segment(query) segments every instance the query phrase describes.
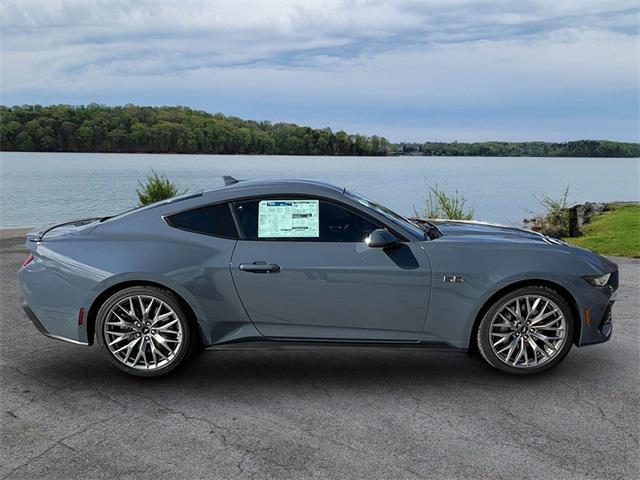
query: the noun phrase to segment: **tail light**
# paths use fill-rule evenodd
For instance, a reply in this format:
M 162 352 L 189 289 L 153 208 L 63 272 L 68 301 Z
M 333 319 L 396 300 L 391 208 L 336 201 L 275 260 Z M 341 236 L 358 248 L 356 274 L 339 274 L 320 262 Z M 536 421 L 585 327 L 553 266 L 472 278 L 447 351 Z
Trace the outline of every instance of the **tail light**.
M 34 257 L 31 253 L 25 260 L 23 263 L 23 267 L 25 267 L 29 264 L 34 260 Z

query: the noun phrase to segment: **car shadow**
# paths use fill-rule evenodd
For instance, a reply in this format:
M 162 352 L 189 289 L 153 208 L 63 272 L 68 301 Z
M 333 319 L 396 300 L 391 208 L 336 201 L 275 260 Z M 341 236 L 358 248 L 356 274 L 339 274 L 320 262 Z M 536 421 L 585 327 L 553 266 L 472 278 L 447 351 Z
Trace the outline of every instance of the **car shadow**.
M 440 389 L 444 386 L 467 385 L 501 388 L 530 388 L 538 384 L 553 381 L 558 376 L 564 377 L 583 367 L 565 358 L 565 363 L 542 375 L 530 376 L 516 376 L 500 372 L 488 366 L 477 356 L 470 358 L 468 354 L 426 351 L 393 351 L 388 349 L 366 348 L 359 349 L 329 348 L 304 351 L 249 351 L 223 352 L 205 351 L 176 371 L 160 377 L 146 378 L 134 377 L 119 371 L 108 362 L 104 355 L 95 348 L 85 349 L 75 355 L 62 357 L 53 356 L 44 364 L 30 366 L 31 374 L 46 378 L 49 384 L 66 385 L 80 384 L 123 389 L 132 392 L 142 392 L 150 390 L 171 390 L 175 392 L 197 392 L 204 397 L 224 393 L 260 391 L 263 396 L 266 391 L 278 395 L 308 391 L 320 388 L 345 392 L 372 389 L 400 390 L 408 386 Z

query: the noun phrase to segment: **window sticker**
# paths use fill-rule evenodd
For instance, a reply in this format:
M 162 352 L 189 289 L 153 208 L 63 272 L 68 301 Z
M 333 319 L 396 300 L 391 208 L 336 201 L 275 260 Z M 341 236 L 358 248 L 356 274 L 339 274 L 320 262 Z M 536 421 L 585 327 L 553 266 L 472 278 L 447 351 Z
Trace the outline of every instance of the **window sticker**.
M 319 237 L 319 200 L 264 200 L 259 202 L 258 221 L 258 238 L 282 238 Z

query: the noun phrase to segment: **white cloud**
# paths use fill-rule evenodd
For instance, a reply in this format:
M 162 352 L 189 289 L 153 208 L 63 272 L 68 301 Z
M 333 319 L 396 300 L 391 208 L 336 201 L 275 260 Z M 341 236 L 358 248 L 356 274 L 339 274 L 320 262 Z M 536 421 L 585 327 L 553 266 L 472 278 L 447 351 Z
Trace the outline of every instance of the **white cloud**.
M 261 118 L 314 122 L 323 125 L 368 125 L 357 120 L 360 114 L 387 116 L 387 131 L 399 130 L 403 126 L 419 135 L 421 121 L 427 135 L 430 121 L 441 118 L 441 132 L 470 132 L 491 131 L 490 125 L 479 128 L 465 114 L 465 108 L 499 127 L 505 116 L 512 116 L 511 125 L 533 126 L 545 109 L 558 119 L 600 118 L 604 134 L 612 137 L 613 127 L 635 112 L 629 102 L 638 102 L 638 9 L 635 2 L 479 1 L 278 1 L 230 2 L 198 1 L 69 1 L 47 2 L 5 0 L 0 6 L 0 25 L 2 29 L 2 102 L 126 103 L 183 104 Z M 638 125 L 637 112 L 619 138 L 633 136 L 633 127 Z M 373 118 L 369 125 L 385 125 Z

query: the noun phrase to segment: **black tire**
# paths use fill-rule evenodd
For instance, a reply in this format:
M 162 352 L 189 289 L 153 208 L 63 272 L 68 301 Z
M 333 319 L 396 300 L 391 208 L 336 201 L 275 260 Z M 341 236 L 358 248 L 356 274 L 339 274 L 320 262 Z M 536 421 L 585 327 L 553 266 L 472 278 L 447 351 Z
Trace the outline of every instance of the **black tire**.
M 519 375 L 528 375 L 541 373 L 554 367 L 562 361 L 569 351 L 572 345 L 575 325 L 572 311 L 565 299 L 553 289 L 542 286 L 532 286 L 521 288 L 513 291 L 496 300 L 483 316 L 477 332 L 477 344 L 479 352 L 485 361 L 493 367 L 504 372 Z M 537 296 L 545 298 L 553 302 L 561 312 L 565 319 L 565 329 L 563 343 L 554 352 L 552 357 L 540 365 L 526 366 L 513 366 L 506 363 L 496 352 L 497 348 L 492 348 L 491 341 L 490 328 L 493 320 L 508 302 L 512 302 L 523 296 Z M 507 344 L 516 337 L 508 337 Z M 513 335 L 525 335 L 519 332 Z M 532 353 L 537 356 L 537 351 Z
M 192 355 L 198 343 L 195 324 L 183 307 L 174 293 L 168 290 L 151 286 L 133 286 L 122 290 L 115 293 L 102 304 L 97 314 L 95 333 L 98 341 L 110 362 L 118 369 L 128 374 L 141 377 L 153 377 L 166 374 L 182 366 Z M 165 365 L 159 366 L 149 369 L 135 368 L 125 364 L 117 358 L 107 345 L 107 341 L 105 337 L 105 323 L 113 307 L 126 298 L 138 296 L 145 297 L 152 297 L 166 304 L 175 314 L 181 329 L 181 345 L 177 352 L 167 360 Z

